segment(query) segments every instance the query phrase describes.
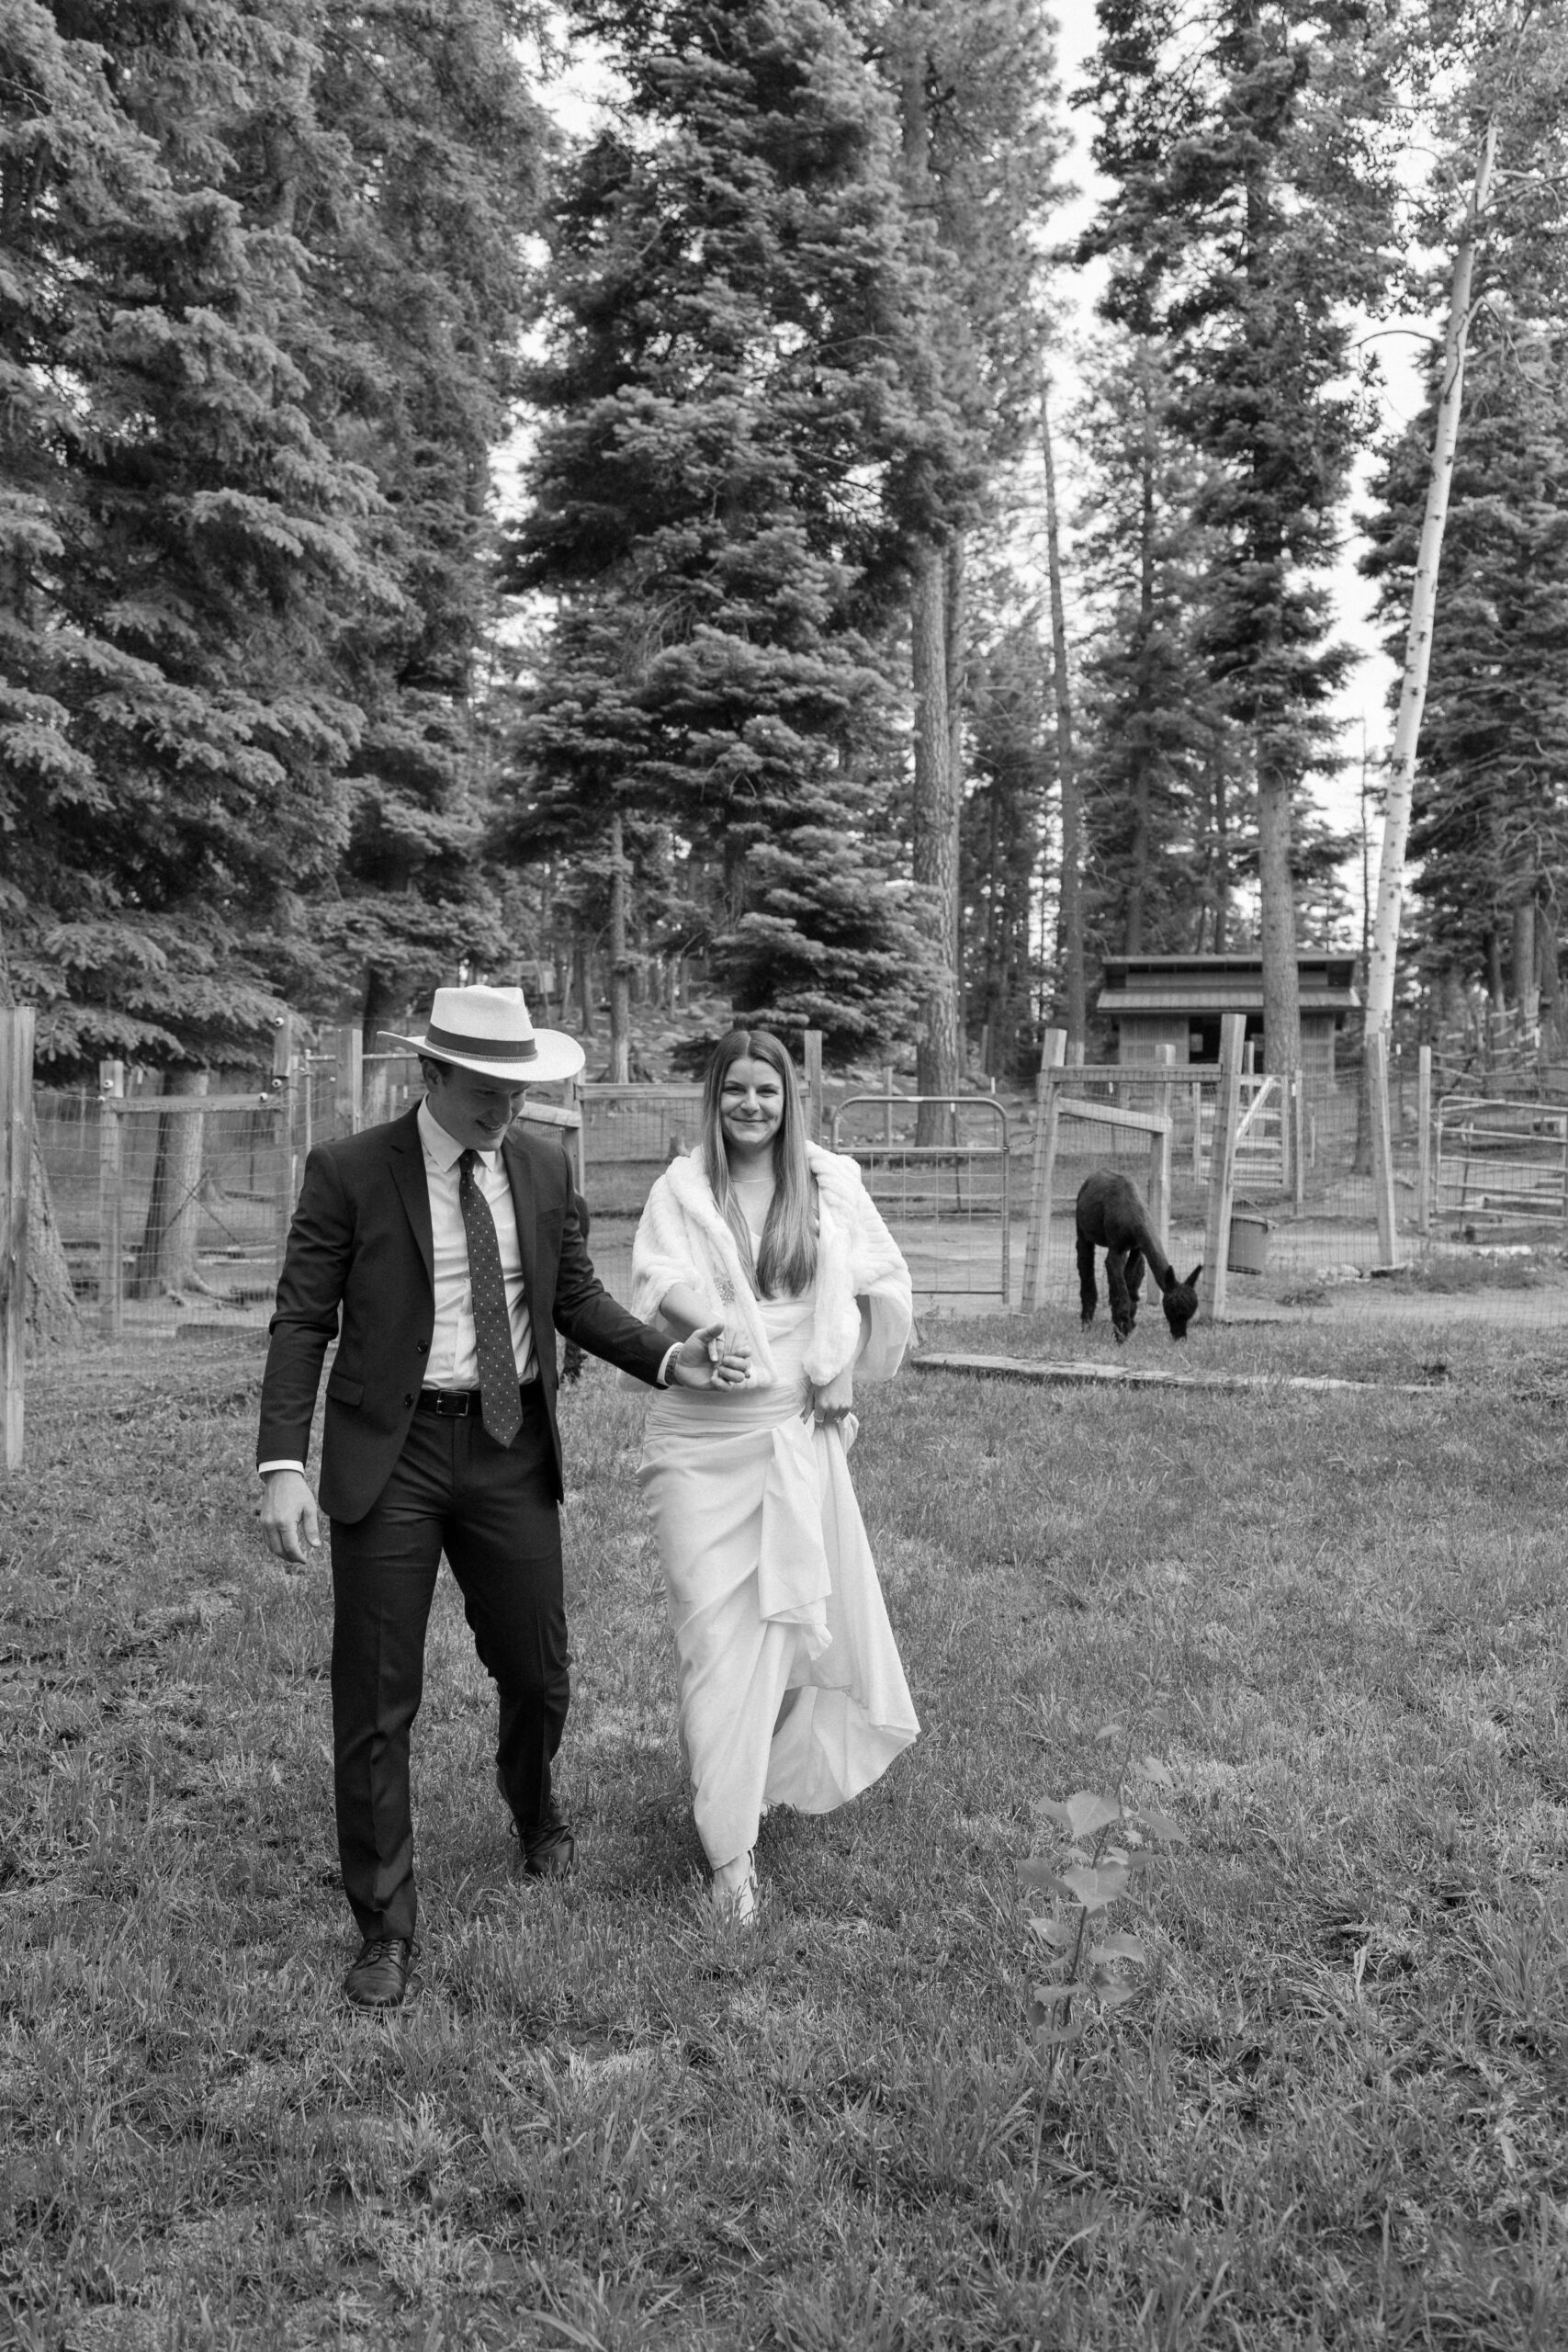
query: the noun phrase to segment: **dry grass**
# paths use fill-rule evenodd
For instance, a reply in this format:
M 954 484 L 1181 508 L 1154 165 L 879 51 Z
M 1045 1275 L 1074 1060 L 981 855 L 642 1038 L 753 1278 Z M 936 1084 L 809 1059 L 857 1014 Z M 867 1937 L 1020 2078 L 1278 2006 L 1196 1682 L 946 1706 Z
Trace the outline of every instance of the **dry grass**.
M 259 1548 L 249 1466 L 256 1356 L 170 1357 L 162 1378 L 38 1388 L 26 1476 L 0 1492 L 6 1610 L 0 2277 L 12 2339 L 50 2347 L 367 2345 L 1121 2352 L 1123 2346 L 1557 2346 L 1568 2335 L 1562 2100 L 1568 2088 L 1568 1757 L 1562 1746 L 1562 1382 L 1488 1330 L 1409 1328 L 1395 1335 L 1195 1331 L 1192 1366 L 1383 1373 L 1447 1365 L 1427 1395 L 1102 1395 L 912 1377 L 871 1399 L 855 1467 L 926 1733 L 874 1792 L 836 1817 L 765 1826 L 766 1924 L 749 1945 L 707 1933 L 671 1727 L 671 1674 L 656 1566 L 630 1481 L 639 1408 L 595 1368 L 568 1408 L 577 1685 L 564 1775 L 585 1867 L 565 1891 L 519 1883 L 488 1770 L 491 1709 L 449 1587 L 438 1605 L 416 1758 L 424 1947 L 420 1997 L 389 2023 L 346 2014 L 336 1986 L 353 1943 L 334 1879 L 327 1762 L 327 1579 L 285 1576 Z M 1141 1929 L 1156 1951 L 1146 1990 L 1048 2087 L 1024 2024 L 1030 1945 L 1015 1882 L 1035 1798 L 1094 1783 L 1107 1716 L 1134 1721 L 1169 1764 L 1191 1845 L 1156 1879 Z M 1006 1326 L 1008 1351 L 1059 1352 L 1066 1316 Z M 997 1350 L 1003 1326 L 942 1322 L 942 1343 Z

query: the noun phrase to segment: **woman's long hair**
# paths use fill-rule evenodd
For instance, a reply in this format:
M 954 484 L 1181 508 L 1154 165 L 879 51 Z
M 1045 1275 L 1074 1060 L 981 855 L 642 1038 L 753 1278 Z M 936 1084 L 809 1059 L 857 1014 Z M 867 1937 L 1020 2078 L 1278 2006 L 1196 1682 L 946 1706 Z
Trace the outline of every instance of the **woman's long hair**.
M 702 1106 L 701 1159 L 716 1202 L 736 1238 L 741 1260 L 757 1293 L 763 1297 L 799 1296 L 808 1288 L 815 1275 L 817 1253 L 817 1193 L 807 1159 L 805 1116 L 793 1063 L 784 1045 L 773 1034 L 760 1030 L 734 1030 L 717 1044 L 705 1073 Z M 775 1185 L 759 1249 L 755 1252 L 741 1205 L 732 1188 L 720 1114 L 725 1080 L 733 1064 L 750 1058 L 769 1067 L 780 1078 L 784 1099 L 783 1118 L 772 1146 Z

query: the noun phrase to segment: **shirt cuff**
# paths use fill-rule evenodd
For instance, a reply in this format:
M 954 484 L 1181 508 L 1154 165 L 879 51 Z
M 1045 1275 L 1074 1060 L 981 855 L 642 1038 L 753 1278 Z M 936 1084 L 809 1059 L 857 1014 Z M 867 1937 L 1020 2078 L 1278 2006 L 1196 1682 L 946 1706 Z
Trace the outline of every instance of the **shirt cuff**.
M 683 1342 L 676 1341 L 667 1351 L 655 1375 L 655 1385 L 661 1387 L 668 1387 L 670 1369 L 674 1358 L 679 1354 Z
M 257 1466 L 257 1475 L 264 1476 L 271 1472 L 280 1470 L 292 1470 L 306 1476 L 306 1464 L 299 1460 L 271 1460 L 260 1463 Z

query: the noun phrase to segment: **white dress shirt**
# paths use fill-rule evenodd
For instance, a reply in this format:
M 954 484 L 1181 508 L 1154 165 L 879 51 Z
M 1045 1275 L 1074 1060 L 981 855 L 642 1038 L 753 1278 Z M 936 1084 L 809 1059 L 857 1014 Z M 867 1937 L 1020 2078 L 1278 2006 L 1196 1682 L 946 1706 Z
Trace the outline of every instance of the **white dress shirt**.
M 432 1223 L 434 1325 L 423 1385 L 435 1389 L 477 1391 L 479 1383 L 466 1233 L 459 1203 L 460 1160 L 466 1148 L 434 1118 L 426 1099 L 420 1105 L 416 1118 L 423 1151 Z M 537 1372 L 513 1196 L 499 1148 L 477 1153 L 476 1179 L 495 1223 L 519 1385 Z M 299 1460 L 276 1460 L 259 1464 L 259 1476 L 279 1469 L 305 1470 Z M 665 1386 L 680 1341 L 668 1350 L 657 1374 L 657 1385 Z
M 475 1390 L 479 1385 L 467 1240 L 459 1200 L 460 1161 L 466 1148 L 434 1119 L 427 1101 L 421 1102 L 416 1120 L 423 1153 L 432 1223 L 434 1327 L 423 1385 L 434 1389 Z M 499 1148 L 477 1153 L 475 1182 L 489 1205 L 496 1228 L 514 1357 L 520 1385 L 536 1373 L 531 1318 L 526 1298 L 513 1201 Z

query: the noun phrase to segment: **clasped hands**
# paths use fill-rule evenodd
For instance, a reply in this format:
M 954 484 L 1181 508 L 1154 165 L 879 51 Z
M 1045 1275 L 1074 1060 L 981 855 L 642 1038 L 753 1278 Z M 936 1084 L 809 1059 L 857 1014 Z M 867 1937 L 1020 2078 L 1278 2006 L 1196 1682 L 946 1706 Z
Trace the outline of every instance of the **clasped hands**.
M 731 1387 L 744 1385 L 750 1374 L 751 1351 L 744 1340 L 727 1333 L 722 1320 L 705 1325 L 690 1334 L 670 1363 L 668 1377 L 671 1385 L 695 1388 Z

